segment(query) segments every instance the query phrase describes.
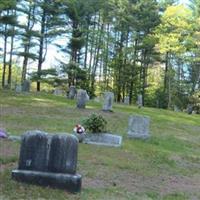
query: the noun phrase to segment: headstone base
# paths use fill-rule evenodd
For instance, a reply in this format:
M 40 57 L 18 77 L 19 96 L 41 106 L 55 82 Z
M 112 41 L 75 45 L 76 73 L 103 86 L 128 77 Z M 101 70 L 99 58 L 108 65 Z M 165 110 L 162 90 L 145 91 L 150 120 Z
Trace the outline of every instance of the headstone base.
M 133 133 L 127 135 L 129 136 L 126 137 L 130 138 L 137 139 L 149 139 L 150 137 L 149 133 L 148 135 L 146 134 L 140 134 L 142 133 L 138 134 L 131 134 Z
M 12 170 L 12 178 L 18 181 L 41 185 L 46 186 L 51 186 L 56 188 L 65 189 L 70 192 L 74 193 L 79 192 L 81 191 L 81 187 L 82 179 L 81 175 L 77 174 L 72 175 L 70 174 L 59 173 L 43 172 L 38 171 L 22 170 Z
M 83 141 L 83 143 L 88 144 L 100 145 L 107 146 L 116 147 L 120 147 L 122 144 L 122 136 L 110 134 L 108 133 L 102 133 L 96 134 L 92 133 L 90 134 L 86 134 L 86 136 Z

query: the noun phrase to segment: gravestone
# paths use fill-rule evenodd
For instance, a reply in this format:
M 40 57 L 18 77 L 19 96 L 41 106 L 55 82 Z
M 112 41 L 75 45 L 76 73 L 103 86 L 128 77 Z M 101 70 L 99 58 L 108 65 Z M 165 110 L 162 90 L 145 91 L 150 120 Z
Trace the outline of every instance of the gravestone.
M 63 95 L 63 90 L 62 90 L 58 88 L 56 88 L 53 93 L 54 95 L 59 96 Z
M 16 84 L 15 91 L 17 93 L 23 92 L 22 91 L 22 86 L 18 84 L 17 86 Z
M 26 80 L 22 83 L 22 92 L 29 92 L 30 90 L 30 81 Z
M 77 93 L 77 108 L 85 108 L 86 104 L 86 103 L 89 99 L 89 97 L 86 91 L 87 90 L 79 89 Z
M 78 151 L 77 144 L 77 140 L 73 139 L 75 138 L 68 135 L 54 135 L 51 140 L 51 145 L 49 155 L 48 170 L 52 172 L 63 173 L 67 173 L 74 174 L 76 173 L 77 157 L 77 149 Z
M 122 136 L 115 135 L 107 133 L 100 133 L 96 134 L 92 133 L 93 134 L 86 134 L 86 136 L 83 141 L 83 143 L 90 144 L 100 145 L 116 147 L 120 147 L 122 143 Z
M 76 88 L 75 86 L 70 86 L 69 91 L 68 99 L 69 98 L 70 99 L 74 99 L 77 93 Z
M 193 109 L 193 105 L 192 104 L 188 104 L 187 107 L 187 112 L 188 114 L 192 114 Z
M 131 116 L 129 117 L 128 130 L 128 137 L 131 138 L 146 139 L 150 137 L 149 131 L 150 119 L 149 117 L 139 116 Z
M 72 135 L 67 134 L 63 135 L 48 135 L 47 133 L 39 131 L 29 131 L 22 136 L 22 141 L 20 151 L 20 155 L 18 169 L 12 171 L 12 178 L 19 181 L 41 185 L 47 186 L 51 186 L 65 189 L 71 192 L 80 192 L 81 188 L 81 175 L 77 174 L 76 173 L 77 160 L 78 146 L 78 141 L 76 137 Z
M 141 108 L 143 105 L 143 98 L 141 94 L 140 93 L 137 97 L 137 102 L 138 108 Z
M 130 104 L 130 100 L 129 96 L 126 96 L 124 99 L 124 103 L 128 105 Z
M 110 92 L 106 92 L 105 91 L 104 96 L 103 111 L 112 111 L 112 106 L 114 99 L 114 93 Z

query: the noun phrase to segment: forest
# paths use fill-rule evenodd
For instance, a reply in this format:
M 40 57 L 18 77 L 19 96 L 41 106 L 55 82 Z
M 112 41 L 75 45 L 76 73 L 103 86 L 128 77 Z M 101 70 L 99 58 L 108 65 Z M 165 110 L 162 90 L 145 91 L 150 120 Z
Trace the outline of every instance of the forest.
M 144 106 L 174 109 L 175 107 L 181 110 L 192 104 L 198 113 L 200 110 L 200 0 L 190 0 L 185 6 L 174 0 L 83 0 L 7 0 L 0 2 L 0 74 L 1 88 L 7 90 L 14 90 L 17 84 L 22 84 L 27 80 L 31 80 L 34 91 L 41 91 L 45 88 L 51 89 L 57 87 L 68 89 L 71 85 L 87 90 L 91 99 L 105 91 L 114 91 L 116 102 L 123 102 L 128 96 L 131 104 L 136 102 L 138 94 L 142 95 Z M 54 67 L 46 65 L 47 53 L 52 45 L 56 47 L 58 54 L 62 55 L 61 59 L 56 59 Z

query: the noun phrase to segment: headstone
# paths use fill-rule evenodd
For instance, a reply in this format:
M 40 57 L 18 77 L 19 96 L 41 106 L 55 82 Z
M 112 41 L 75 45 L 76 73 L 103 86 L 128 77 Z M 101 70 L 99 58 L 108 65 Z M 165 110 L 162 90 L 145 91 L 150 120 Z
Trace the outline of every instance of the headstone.
M 29 92 L 30 90 L 30 81 L 26 80 L 22 83 L 22 92 Z
M 20 151 L 19 168 L 20 169 L 28 170 L 43 171 L 47 171 L 47 160 L 48 142 L 47 133 L 39 131 L 29 131 L 31 132 L 26 132 L 22 137 L 22 143 Z
M 107 133 L 101 133 L 97 134 L 91 133 L 93 134 L 86 134 L 86 136 L 83 141 L 83 143 L 90 144 L 101 145 L 105 146 L 120 147 L 122 143 L 122 136 L 115 135 Z
M 130 116 L 128 126 L 128 137 L 131 138 L 146 139 L 150 137 L 149 131 L 150 119 L 149 117 L 139 116 Z
M 124 103 L 128 105 L 130 104 L 130 100 L 129 96 L 126 96 L 124 99 Z
M 137 104 L 140 109 L 143 105 L 143 98 L 141 94 L 140 93 L 137 97 Z
M 104 96 L 103 111 L 112 111 L 112 107 L 114 99 L 114 93 L 110 92 L 106 92 L 105 91 Z
M 77 93 L 76 88 L 75 86 L 70 86 L 69 91 L 69 96 L 68 94 L 69 99 L 74 99 Z
M 75 139 L 70 135 L 54 135 L 51 140 L 51 143 L 49 157 L 49 161 L 48 170 L 52 172 L 63 173 L 67 173 L 74 174 L 76 173 L 77 159 L 78 141 Z
M 56 88 L 53 93 L 54 95 L 61 96 L 63 94 L 63 90 L 62 90 L 58 88 Z
M 192 104 L 188 104 L 187 108 L 187 112 L 188 114 L 192 114 L 193 109 L 193 105 Z
M 15 90 L 15 92 L 19 93 L 22 92 L 22 86 L 20 85 L 16 85 Z
M 89 99 L 89 97 L 86 91 L 86 90 L 79 89 L 77 93 L 77 108 L 85 108 L 86 104 L 86 103 Z
M 61 188 L 65 189 L 71 192 L 80 192 L 81 188 L 81 182 L 82 178 L 80 174 L 76 174 L 77 159 L 78 145 L 78 141 L 76 137 L 72 135 L 68 134 L 62 135 L 48 135 L 47 133 L 35 130 L 37 131 L 30 131 L 24 134 L 22 138 L 20 153 L 19 164 L 18 169 L 12 171 L 12 178 L 19 181 L 41 185 L 50 186 Z
M 180 110 L 178 106 L 174 105 L 174 111 L 176 112 L 180 112 Z

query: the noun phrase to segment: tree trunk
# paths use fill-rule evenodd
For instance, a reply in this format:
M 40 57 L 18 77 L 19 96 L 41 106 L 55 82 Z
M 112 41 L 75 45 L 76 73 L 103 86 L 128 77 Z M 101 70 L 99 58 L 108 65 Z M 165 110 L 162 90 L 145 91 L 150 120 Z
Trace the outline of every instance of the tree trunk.
M 2 88 L 6 87 L 5 86 L 5 82 L 6 70 L 7 61 L 6 63 L 7 48 L 7 37 L 8 39 L 7 32 L 7 24 L 6 24 L 4 29 L 5 33 L 4 38 L 4 46 L 3 61 L 3 65 L 2 80 Z

